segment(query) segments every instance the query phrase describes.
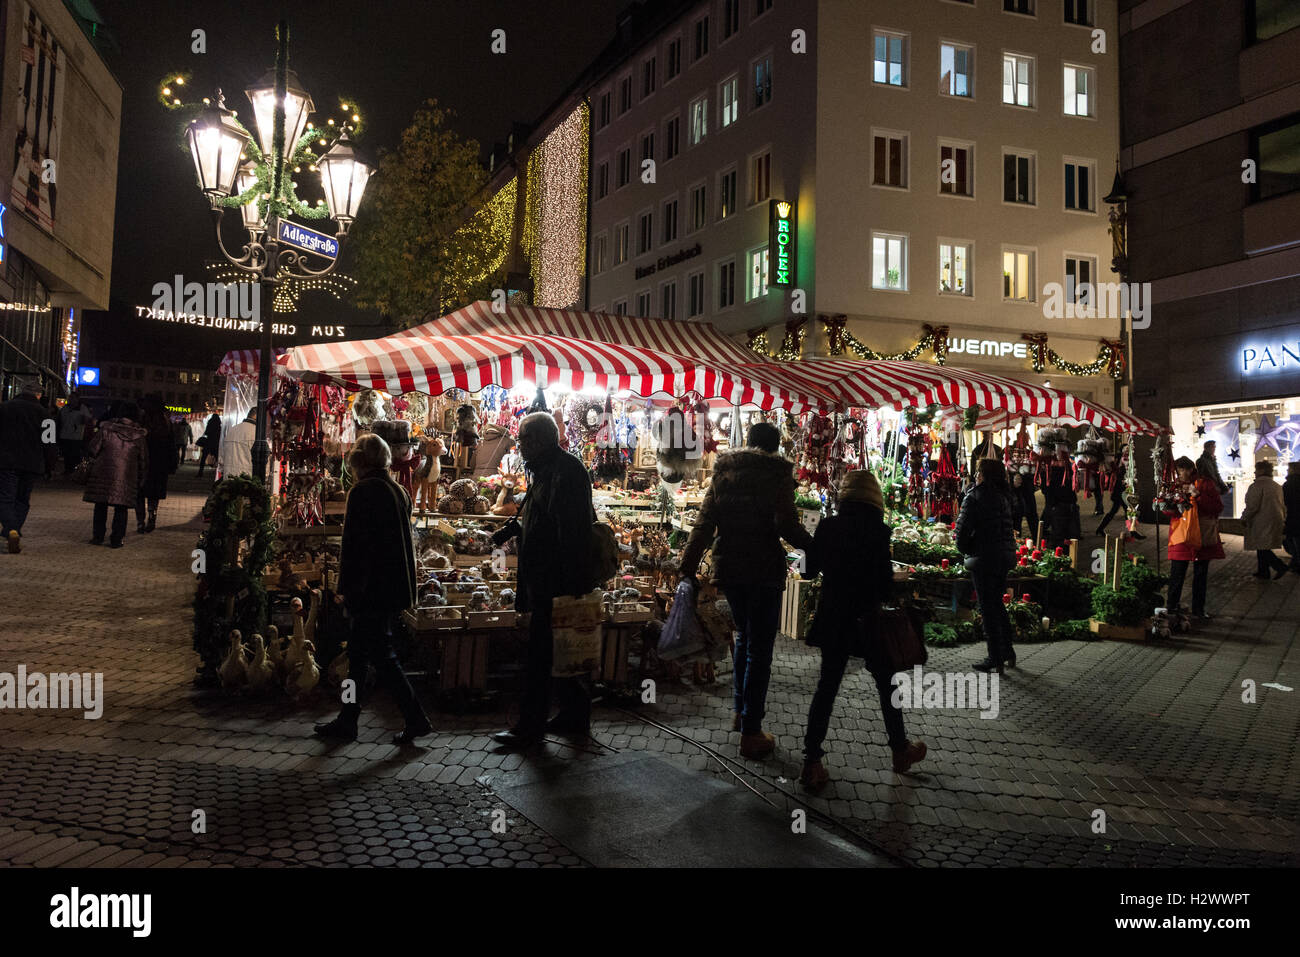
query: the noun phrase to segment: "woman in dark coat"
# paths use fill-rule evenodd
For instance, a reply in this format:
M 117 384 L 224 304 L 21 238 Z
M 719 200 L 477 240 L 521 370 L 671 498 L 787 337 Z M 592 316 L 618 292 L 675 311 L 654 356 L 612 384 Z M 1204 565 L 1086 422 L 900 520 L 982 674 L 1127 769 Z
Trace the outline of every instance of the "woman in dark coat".
M 1284 547 L 1291 557 L 1290 570 L 1300 574 L 1300 461 L 1293 461 L 1288 464 L 1287 477 L 1283 484 L 1283 494 L 1286 513 L 1284 528 Z
M 986 659 L 973 665 L 976 670 L 1002 672 L 1004 662 L 1014 667 L 1016 660 L 1013 644 L 1013 629 L 1003 600 L 1008 572 L 1015 563 L 1016 544 L 1012 521 L 1011 491 L 1002 462 L 987 459 L 980 461 L 978 483 L 965 498 L 956 526 L 957 546 L 965 556 L 965 566 L 970 572 L 981 614 L 988 652 Z
M 174 444 L 171 429 L 166 418 L 161 400 L 150 396 L 142 424 L 147 431 L 148 469 L 136 504 L 137 530 L 142 533 L 152 532 L 155 528 L 159 501 L 166 498 L 168 478 L 177 468 L 176 448 Z
M 141 416 L 135 402 L 127 401 L 120 406 L 118 417 L 103 422 L 88 444 L 87 453 L 92 461 L 83 500 L 94 505 L 92 545 L 103 544 L 107 522 L 108 507 L 113 505 L 114 511 L 110 547 L 121 548 L 126 531 L 127 510 L 137 504 L 140 487 L 148 468 L 146 438 L 146 430 L 135 423 Z
M 817 609 L 807 637 L 808 644 L 822 649 L 821 675 L 810 708 L 804 751 L 805 759 L 800 781 L 810 792 L 820 791 L 830 778 L 821 760 L 825 753 L 822 748 L 837 693 L 852 650 L 853 636 L 880 605 L 890 597 L 893 581 L 890 547 L 891 529 L 883 522 L 883 499 L 879 483 L 868 470 L 851 470 L 839 486 L 839 514 L 821 520 L 814 537 L 809 571 L 821 569 L 822 585 Z M 893 704 L 891 674 L 881 672 L 874 675 L 895 769 L 900 774 L 925 757 L 925 743 L 907 741 L 901 709 Z
M 203 435 L 197 441 L 201 454 L 199 465 L 198 476 L 202 476 L 204 467 L 210 455 L 215 463 L 221 446 L 222 421 L 219 413 L 213 412 L 207 421 Z

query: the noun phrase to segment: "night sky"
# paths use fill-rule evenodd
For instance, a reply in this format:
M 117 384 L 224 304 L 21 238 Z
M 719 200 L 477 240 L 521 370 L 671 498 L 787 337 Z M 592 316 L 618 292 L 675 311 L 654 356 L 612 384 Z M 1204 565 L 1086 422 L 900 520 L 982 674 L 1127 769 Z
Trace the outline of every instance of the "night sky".
M 95 0 L 122 50 L 107 57 L 124 90 L 110 314 L 89 313 L 83 326 L 83 357 L 87 365 L 127 357 L 149 362 L 205 365 L 231 348 L 257 348 L 257 335 L 204 331 L 135 318 L 134 306 L 152 303 L 152 285 L 180 273 L 188 280 L 207 281 L 204 263 L 218 257 L 206 202 L 196 187 L 191 159 L 179 146 L 183 120 L 157 102 L 158 84 L 171 72 L 191 71 L 197 95 L 210 95 L 218 85 L 246 125 L 252 113 L 243 91 L 274 65 L 276 21 L 284 17 L 290 25 L 289 62 L 321 111 L 337 106 L 339 96 L 355 97 L 367 126 L 358 144 L 373 154 L 396 145 L 416 110 L 429 97 L 457 111 L 459 132 L 480 142 L 485 157 L 495 141 L 504 141 L 514 121 L 532 123 L 568 88 L 579 72 L 614 36 L 615 16 L 626 0 L 395 0 L 247 3 L 182 0 Z M 306 294 L 294 322 L 374 323 L 379 320 L 319 294 Z M 490 33 L 498 27 L 507 31 L 507 54 L 490 54 Z M 191 54 L 191 31 L 206 30 L 207 53 Z M 346 246 L 339 270 L 349 271 Z M 243 230 L 227 232 L 228 245 Z

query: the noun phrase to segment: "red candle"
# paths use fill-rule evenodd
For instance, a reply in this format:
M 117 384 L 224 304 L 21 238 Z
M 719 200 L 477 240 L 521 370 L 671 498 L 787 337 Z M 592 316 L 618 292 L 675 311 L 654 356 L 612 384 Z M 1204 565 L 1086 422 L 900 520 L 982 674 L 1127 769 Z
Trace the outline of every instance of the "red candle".
M 950 567 L 950 560 L 946 558 L 941 560 L 941 569 L 946 570 Z
M 1040 543 L 1040 548 L 1045 549 L 1047 548 L 1047 544 L 1048 544 L 1046 539 L 1042 539 Z
M 1064 557 L 1064 549 L 1060 546 L 1056 546 L 1054 553 L 1055 557 Z
M 1041 550 L 1035 549 L 1032 553 L 1031 557 L 1034 561 L 1038 561 L 1042 558 L 1042 554 Z
M 1009 593 L 1003 593 L 1002 597 L 1004 604 L 1009 604 L 1011 600 L 1011 597 Z
M 1028 561 L 1024 556 L 1019 559 L 1018 565 L 1022 567 L 1026 567 L 1028 565 Z
M 1021 595 L 1023 601 L 1027 603 L 1031 601 L 1031 596 L 1028 592 Z

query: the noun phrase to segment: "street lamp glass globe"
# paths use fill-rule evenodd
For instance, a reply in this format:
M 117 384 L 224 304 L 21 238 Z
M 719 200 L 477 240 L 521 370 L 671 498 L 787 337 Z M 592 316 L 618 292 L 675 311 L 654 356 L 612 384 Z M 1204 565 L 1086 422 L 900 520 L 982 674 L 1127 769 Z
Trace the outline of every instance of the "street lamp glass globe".
M 200 189 L 211 197 L 225 197 L 232 194 L 240 167 L 241 155 L 249 139 L 236 123 L 232 112 L 224 108 L 224 100 L 218 91 L 217 103 L 210 105 L 189 125 L 186 133 Z
M 241 207 L 241 212 L 243 224 L 248 230 L 253 231 L 264 229 L 265 225 L 260 218 L 258 208 L 258 197 L 255 198 Z M 247 161 L 239 170 L 237 181 L 237 190 L 241 195 L 253 187 L 257 183 L 256 165 L 251 161 Z
M 374 170 L 358 158 L 345 130 L 338 141 L 317 163 L 326 200 L 331 217 L 341 224 L 345 225 L 355 219 L 365 188 Z
M 287 70 L 285 104 L 285 139 L 282 158 L 287 162 L 291 157 L 294 146 L 305 132 L 309 116 L 314 110 L 314 104 L 310 96 L 303 88 L 294 70 Z M 246 95 L 252 104 L 260 148 L 270 161 L 274 128 L 275 92 L 275 75 L 273 70 L 267 72 L 255 86 L 246 90 Z

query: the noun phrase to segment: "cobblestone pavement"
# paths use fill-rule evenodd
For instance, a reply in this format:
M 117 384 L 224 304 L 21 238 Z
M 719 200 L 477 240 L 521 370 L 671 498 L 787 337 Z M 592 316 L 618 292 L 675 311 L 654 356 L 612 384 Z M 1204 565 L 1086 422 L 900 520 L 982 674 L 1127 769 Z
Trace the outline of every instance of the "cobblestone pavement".
M 619 751 L 645 751 L 684 768 L 744 780 L 774 803 L 805 806 L 834 831 L 905 863 L 923 866 L 1289 866 L 1297 864 L 1296 693 L 1261 687 L 1266 682 L 1300 686 L 1292 655 L 1300 619 L 1300 575 L 1270 584 L 1251 579 L 1253 560 L 1229 537 L 1230 560 L 1212 566 L 1210 607 L 1218 616 L 1181 642 L 1059 642 L 1021 646 L 1019 667 L 1001 679 L 999 718 L 985 721 L 972 711 L 908 712 L 908 733 L 929 743 L 930 755 L 908 776 L 891 771 L 873 684 L 860 672 L 845 677 L 826 746 L 832 783 L 818 799 L 801 794 L 796 783 L 807 705 L 816 682 L 818 656 L 801 644 L 781 638 L 769 698 L 768 729 L 778 736 L 777 755 L 763 763 L 739 760 L 730 726 L 729 675 L 709 687 L 662 683 L 656 704 L 597 708 L 592 740 L 576 747 L 553 742 L 526 756 L 497 753 L 486 736 L 507 721 L 506 714 L 432 714 L 438 729 L 426 748 L 401 750 L 386 742 L 401 720 L 383 702 L 363 720 L 361 741 L 333 747 L 308 736 L 311 723 L 333 712 L 324 692 L 300 707 L 283 700 L 253 701 L 193 690 L 188 618 L 199 484 L 190 479 L 162 505 L 159 530 L 116 551 L 88 546 L 90 509 L 66 483 L 38 487 L 23 555 L 0 557 L 0 671 L 104 671 L 107 705 L 98 722 L 65 712 L 0 712 L 0 863 L 43 866 L 418 865 L 579 866 L 584 863 L 492 793 L 530 769 L 548 774 Z M 930 668 L 967 671 L 982 648 L 933 649 Z M 1256 681 L 1258 703 L 1242 704 L 1242 680 Z M 493 811 L 506 812 L 507 834 L 492 833 Z M 192 833 L 193 811 L 206 813 L 206 834 Z M 1106 812 L 1106 833 L 1092 833 L 1095 810 Z M 725 766 L 693 741 L 734 759 Z

